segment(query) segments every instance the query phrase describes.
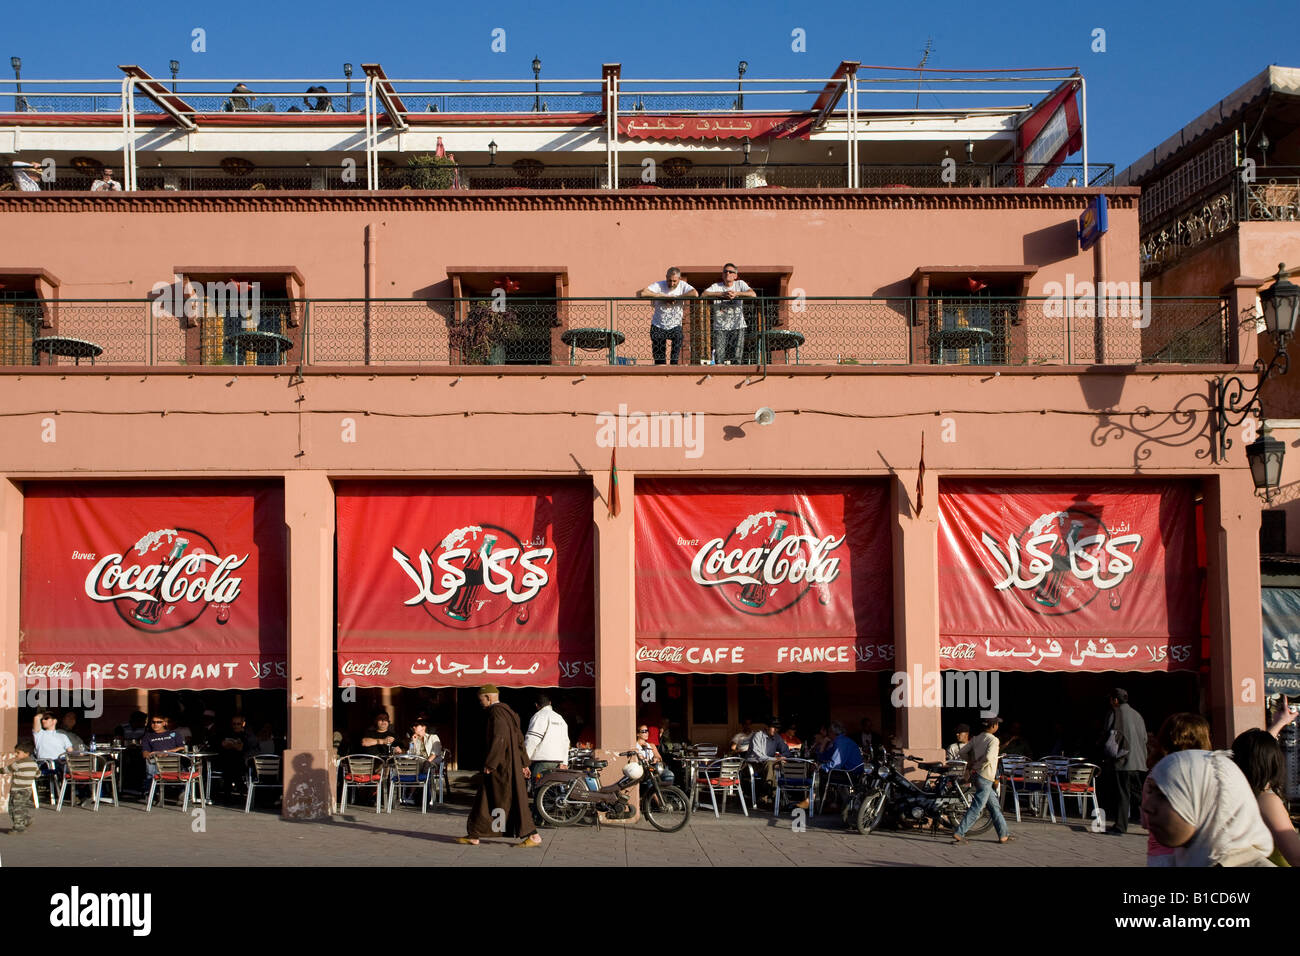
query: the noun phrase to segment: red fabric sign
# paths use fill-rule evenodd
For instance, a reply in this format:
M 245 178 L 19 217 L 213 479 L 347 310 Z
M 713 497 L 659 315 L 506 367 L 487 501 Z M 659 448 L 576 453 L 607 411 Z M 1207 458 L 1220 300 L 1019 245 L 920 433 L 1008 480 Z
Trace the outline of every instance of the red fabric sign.
M 646 672 L 735 673 L 893 670 L 892 599 L 892 542 L 888 520 L 889 492 L 881 483 L 811 480 L 797 482 L 638 480 L 636 494 L 637 670 Z
M 972 480 L 942 482 L 940 496 L 939 592 L 941 604 L 941 658 L 946 668 L 965 670 L 1076 671 L 1158 671 L 1195 669 L 1199 663 L 1201 607 L 1192 485 L 1180 481 L 1136 481 L 995 483 Z
M 1017 185 L 1036 187 L 1045 183 L 1055 169 L 1082 146 L 1082 127 L 1080 121 L 1074 81 L 1066 81 L 1023 120 L 1017 132 L 1017 141 L 1020 165 L 1017 169 Z
M 345 482 L 337 490 L 338 590 L 338 677 L 361 686 L 594 686 L 594 609 L 592 506 L 590 486 L 557 480 L 452 482 Z
M 732 115 L 723 114 L 712 116 L 649 116 L 639 115 L 620 117 L 618 121 L 619 134 L 634 139 L 742 139 L 747 136 L 754 140 L 763 137 L 774 139 L 808 139 L 815 119 L 813 115 Z
M 286 551 L 283 488 L 266 483 L 202 482 L 65 483 L 29 484 L 25 495 L 20 658 L 29 687 L 44 679 L 99 679 L 105 689 L 236 689 L 283 688 L 286 684 Z

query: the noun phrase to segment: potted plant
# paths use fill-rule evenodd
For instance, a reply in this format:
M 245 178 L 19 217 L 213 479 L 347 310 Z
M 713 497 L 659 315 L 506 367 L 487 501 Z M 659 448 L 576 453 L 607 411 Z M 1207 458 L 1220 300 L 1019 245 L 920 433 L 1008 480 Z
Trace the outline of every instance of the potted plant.
M 426 155 L 411 156 L 407 163 L 410 170 L 411 187 L 415 189 L 441 190 L 453 188 L 456 177 L 456 164 L 454 159 L 449 156 Z
M 467 314 L 463 319 L 453 321 L 449 331 L 450 348 L 459 353 L 461 364 L 472 365 L 506 364 L 505 342 L 517 329 L 519 316 L 513 309 L 494 310 L 489 300 L 479 300 L 471 303 Z

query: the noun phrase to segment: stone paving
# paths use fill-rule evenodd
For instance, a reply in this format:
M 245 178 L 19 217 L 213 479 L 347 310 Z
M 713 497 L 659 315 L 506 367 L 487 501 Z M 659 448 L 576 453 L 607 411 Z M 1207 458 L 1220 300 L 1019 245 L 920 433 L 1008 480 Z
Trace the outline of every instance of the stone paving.
M 9 817 L 0 814 L 0 861 L 5 866 L 319 866 L 323 865 L 442 866 L 511 865 L 528 866 L 1003 866 L 1145 866 L 1146 834 L 1135 826 L 1125 837 L 1094 833 L 1073 817 L 1069 824 L 1009 819 L 1015 842 L 997 845 L 992 829 L 965 846 L 952 846 L 946 837 L 914 832 L 881 832 L 865 837 L 841 827 L 838 815 L 819 816 L 802 832 L 794 830 L 791 819 L 756 813 L 747 818 L 733 811 L 716 820 L 711 810 L 698 811 L 687 828 L 675 834 L 658 833 L 646 823 L 544 829 L 541 849 L 516 849 L 507 840 L 487 841 L 477 847 L 457 845 L 455 838 L 464 834 L 466 807 L 448 804 L 424 815 L 407 807 L 381 814 L 353 807 L 327 821 L 304 823 L 286 821 L 269 809 L 245 815 L 241 809 L 208 806 L 201 820 L 171 804 L 146 813 L 142 804 L 126 802 L 121 808 L 39 810 L 31 828 L 23 834 L 8 833 Z

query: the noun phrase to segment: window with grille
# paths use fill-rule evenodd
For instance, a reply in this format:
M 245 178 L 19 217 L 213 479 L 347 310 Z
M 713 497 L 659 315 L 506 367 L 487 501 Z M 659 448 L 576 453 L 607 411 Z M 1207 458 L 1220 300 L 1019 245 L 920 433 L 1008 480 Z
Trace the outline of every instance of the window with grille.
M 33 365 L 33 339 L 39 336 L 39 327 L 42 315 L 40 302 L 36 299 L 35 290 L 7 287 L 0 290 L 0 365 Z

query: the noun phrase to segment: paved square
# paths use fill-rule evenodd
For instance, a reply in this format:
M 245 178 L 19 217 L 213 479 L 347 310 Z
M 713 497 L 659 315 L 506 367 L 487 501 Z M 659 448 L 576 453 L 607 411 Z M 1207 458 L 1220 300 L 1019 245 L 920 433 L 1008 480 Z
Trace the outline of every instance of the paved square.
M 1146 832 L 1134 827 L 1125 837 L 1094 833 L 1075 818 L 1068 824 L 1009 820 L 1015 842 L 997 845 L 992 829 L 965 846 L 951 846 L 946 836 L 932 837 L 926 832 L 879 832 L 866 837 L 842 828 L 836 815 L 819 816 L 803 833 L 793 830 L 791 819 L 756 813 L 747 818 L 733 811 L 716 820 L 710 809 L 695 813 L 689 826 L 677 834 L 661 834 L 642 821 L 631 827 L 610 825 L 541 830 L 545 844 L 539 849 L 515 849 L 508 840 L 488 841 L 475 848 L 454 842 L 465 832 L 466 808 L 450 804 L 423 814 L 404 808 L 379 815 L 360 807 L 322 822 L 290 823 L 269 810 L 246 815 L 233 807 L 209 806 L 200 818 L 169 805 L 146 813 L 140 803 L 125 803 L 121 808 L 39 810 L 31 828 L 22 835 L 8 833 L 9 818 L 0 816 L 0 855 L 4 866 L 320 866 L 327 865 L 434 866 L 517 865 L 529 866 L 961 866 L 1145 866 Z M 193 832 L 201 821 L 205 832 Z

